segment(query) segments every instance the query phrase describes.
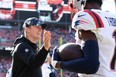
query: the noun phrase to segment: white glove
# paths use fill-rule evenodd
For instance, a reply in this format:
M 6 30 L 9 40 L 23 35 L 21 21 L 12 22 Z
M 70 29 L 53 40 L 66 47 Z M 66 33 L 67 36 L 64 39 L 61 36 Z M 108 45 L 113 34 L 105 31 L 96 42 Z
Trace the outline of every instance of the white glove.
M 6 76 L 7 77 L 11 77 L 12 75 L 11 71 L 13 70 L 11 68 L 7 71 Z
M 56 63 L 57 64 L 59 59 L 58 54 L 58 48 L 56 46 L 53 50 L 53 51 L 52 57 L 51 64 L 55 69 L 57 69 L 56 67 Z

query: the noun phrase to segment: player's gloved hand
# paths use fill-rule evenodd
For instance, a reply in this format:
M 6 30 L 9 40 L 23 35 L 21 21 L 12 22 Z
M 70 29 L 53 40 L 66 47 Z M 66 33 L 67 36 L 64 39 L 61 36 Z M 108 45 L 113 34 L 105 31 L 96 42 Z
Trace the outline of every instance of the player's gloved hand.
M 53 50 L 52 58 L 51 63 L 52 66 L 56 69 L 58 68 L 56 66 L 58 62 L 60 60 L 58 54 L 58 47 L 55 47 Z

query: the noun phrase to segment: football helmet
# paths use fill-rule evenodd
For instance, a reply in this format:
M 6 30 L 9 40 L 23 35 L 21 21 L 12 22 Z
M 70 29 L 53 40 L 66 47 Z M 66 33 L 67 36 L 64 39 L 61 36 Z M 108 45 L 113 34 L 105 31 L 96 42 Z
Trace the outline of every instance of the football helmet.
M 69 4 L 72 9 L 74 9 L 83 10 L 83 9 L 85 5 L 87 0 L 69 0 Z
M 76 13 L 77 12 L 84 9 L 85 5 L 87 0 L 69 0 L 68 3 L 71 9 L 71 18 L 73 18 Z

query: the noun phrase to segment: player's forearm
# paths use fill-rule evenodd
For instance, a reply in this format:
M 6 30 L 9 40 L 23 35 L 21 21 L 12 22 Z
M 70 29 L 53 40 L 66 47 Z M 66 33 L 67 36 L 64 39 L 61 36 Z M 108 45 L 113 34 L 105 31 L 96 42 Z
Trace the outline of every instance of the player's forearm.
M 97 41 L 91 40 L 87 40 L 89 41 L 86 41 L 84 46 L 83 49 L 84 54 L 84 58 L 74 60 L 70 61 L 61 61 L 60 66 L 60 68 L 68 70 L 74 72 L 83 73 L 92 74 L 96 72 L 97 72 L 97 71 L 99 67 L 99 50 Z
M 81 60 L 76 61 L 75 59 L 75 61 L 71 61 L 67 63 L 68 62 L 61 62 L 60 65 L 61 68 L 69 71 L 74 72 L 81 73 L 92 74 L 97 72 L 99 66 L 99 62 L 92 62 L 85 60 L 79 59 Z

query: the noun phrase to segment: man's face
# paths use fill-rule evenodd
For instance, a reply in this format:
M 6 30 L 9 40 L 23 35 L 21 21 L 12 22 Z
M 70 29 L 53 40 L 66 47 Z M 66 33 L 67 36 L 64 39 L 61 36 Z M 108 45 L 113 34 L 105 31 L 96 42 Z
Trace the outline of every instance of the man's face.
M 42 29 L 42 27 L 40 26 L 32 26 L 28 27 L 29 29 L 28 28 L 29 37 L 33 38 L 33 39 L 37 40 L 41 39 Z

